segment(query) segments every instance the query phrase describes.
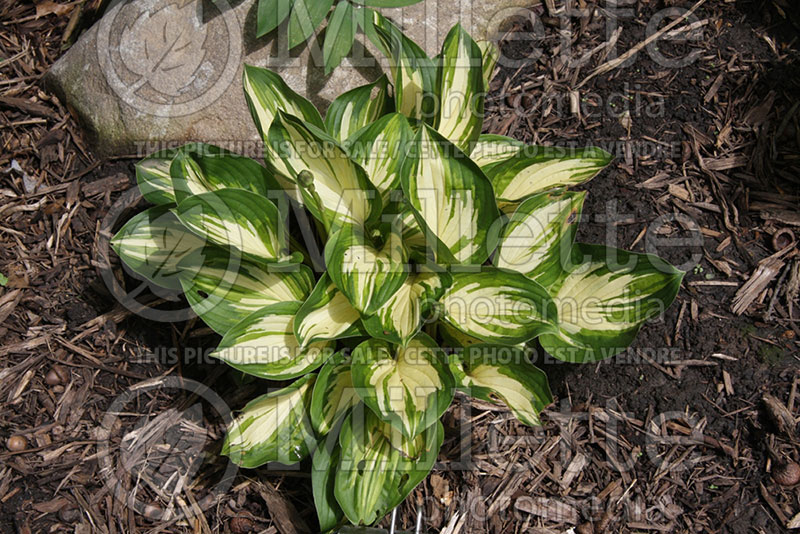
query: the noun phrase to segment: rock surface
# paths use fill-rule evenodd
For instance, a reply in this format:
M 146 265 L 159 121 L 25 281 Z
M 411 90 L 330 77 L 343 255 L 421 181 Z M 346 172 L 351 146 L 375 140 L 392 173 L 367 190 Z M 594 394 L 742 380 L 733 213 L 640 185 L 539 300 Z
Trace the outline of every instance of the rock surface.
M 242 92 L 241 77 L 243 63 L 270 68 L 280 73 L 291 87 L 310 98 L 322 111 L 337 94 L 376 79 L 382 69 L 372 46 L 360 35 L 349 57 L 329 76 L 323 75 L 321 44 L 314 39 L 287 52 L 285 31 L 281 28 L 259 40 L 255 36 L 256 0 L 133 0 L 117 4 L 54 64 L 44 81 L 72 109 L 88 132 L 94 148 L 100 155 L 145 155 L 163 147 L 194 141 L 214 143 L 253 156 L 260 155 L 259 139 Z M 530 4 L 532 0 L 471 0 L 445 1 L 427 0 L 409 7 L 382 10 L 432 56 L 437 54 L 447 32 L 458 21 L 478 40 L 497 38 L 503 22 Z

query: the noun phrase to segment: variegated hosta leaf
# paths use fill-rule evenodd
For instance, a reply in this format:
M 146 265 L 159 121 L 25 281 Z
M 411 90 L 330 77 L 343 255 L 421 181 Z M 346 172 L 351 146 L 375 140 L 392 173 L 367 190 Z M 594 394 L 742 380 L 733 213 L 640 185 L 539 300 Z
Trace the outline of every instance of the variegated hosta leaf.
M 111 241 L 113 248 L 127 266 L 139 275 L 159 286 L 171 289 L 182 289 L 180 280 L 183 270 L 178 265 L 189 256 L 196 258 L 191 262 L 198 266 L 203 262 L 201 253 L 206 241 L 192 233 L 182 225 L 175 215 L 170 211 L 171 205 L 166 204 L 148 209 L 131 218 L 117 233 Z
M 508 160 L 514 157 L 525 147 L 524 143 L 509 137 L 493 134 L 481 134 L 479 137 L 470 154 L 470 158 L 485 171 L 492 165 Z
M 539 413 L 553 401 L 546 375 L 526 358 L 524 351 L 517 347 L 486 344 L 478 344 L 467 347 L 461 355 L 451 357 L 450 365 L 459 388 L 464 390 L 469 395 L 491 402 L 502 401 L 522 423 L 532 426 L 540 425 Z
M 494 70 L 500 57 L 500 48 L 492 41 L 479 41 L 477 42 L 482 54 L 482 67 L 485 91 L 489 91 L 489 84 L 493 77 Z
M 517 272 L 483 266 L 481 272 L 471 273 L 453 273 L 453 283 L 441 299 L 443 319 L 465 333 L 491 343 L 512 345 L 527 341 L 543 333 L 556 331 L 557 317 L 556 307 L 546 290 L 540 285 Z
M 446 350 L 464 348 L 479 344 L 486 344 L 483 340 L 477 338 L 469 335 L 454 327 L 448 323 L 440 320 L 436 325 L 438 334 L 442 339 L 442 347 Z M 517 348 L 526 352 L 529 350 L 527 342 L 523 342 L 512 345 L 503 345 Z
M 402 178 L 402 187 L 428 242 L 432 244 L 440 241 L 435 255 L 439 263 L 482 264 L 495 248 L 495 240 L 488 231 L 499 217 L 491 184 L 481 170 L 443 136 L 427 125 L 422 125 L 417 133 L 413 153 L 407 159 Z
M 592 147 L 574 150 L 556 147 L 526 146 L 511 159 L 481 167 L 492 182 L 498 201 L 518 202 L 534 194 L 554 188 L 581 184 L 591 179 L 612 160 L 612 156 L 603 150 Z
M 407 437 L 414 437 L 437 421 L 451 403 L 453 396 L 453 379 L 442 357 L 441 351 L 434 341 L 425 334 L 420 333 L 405 347 L 396 347 L 382 340 L 370 339 L 360 344 L 353 353 L 351 368 L 354 386 L 365 404 L 377 414 L 379 418 L 397 428 Z
M 439 108 L 435 124 L 438 131 L 468 155 L 473 145 L 480 135 L 484 116 L 484 100 L 485 92 L 482 65 L 482 51 L 459 23 L 449 31 L 442 48 L 438 82 Z
M 401 452 L 402 455 L 407 458 L 416 458 L 420 456 L 421 452 L 425 450 L 425 432 L 432 427 L 429 427 L 413 438 L 406 437 L 400 430 L 388 423 L 380 421 L 380 430 L 389 441 L 390 445 L 395 449 Z M 372 416 L 377 417 L 373 411 Z M 358 409 L 357 407 L 354 411 L 355 413 Z M 364 406 L 362 403 L 360 406 Z
M 424 120 L 429 120 L 433 118 L 435 100 L 434 89 L 436 81 L 436 69 L 434 63 L 417 44 L 407 37 L 391 21 L 374 11 L 374 28 L 384 53 L 389 58 L 395 96 L 395 110 L 409 118 Z
M 569 258 L 586 193 L 558 190 L 534 195 L 523 202 L 512 216 L 504 229 L 497 251 L 494 263 L 499 267 L 514 270 L 522 273 L 546 287 L 556 281 L 562 271 L 561 263 Z
M 325 261 L 328 274 L 339 289 L 347 298 L 354 308 L 366 316 L 371 315 L 384 305 L 400 287 L 408 276 L 406 252 L 403 245 L 399 227 L 386 236 L 386 240 L 381 249 L 375 248 L 370 240 L 364 233 L 363 227 L 347 224 L 330 236 L 325 248 Z
M 313 454 L 311 475 L 314 503 L 318 518 L 320 529 L 323 533 L 331 531 L 343 521 L 344 514 L 335 497 L 335 476 L 340 460 L 341 450 L 338 443 L 338 435 L 331 434 L 325 437 L 319 444 Z
M 253 119 L 264 142 L 265 159 L 269 167 L 275 171 L 276 179 L 280 182 L 281 186 L 293 200 L 302 203 L 302 198 L 298 189 L 291 179 L 292 175 L 282 159 L 273 151 L 268 138 L 270 126 L 278 112 L 282 111 L 300 118 L 304 121 L 320 128 L 324 128 L 324 123 L 318 111 L 312 103 L 292 90 L 278 74 L 268 69 L 245 65 L 243 75 L 243 82 L 245 94 Z
M 269 135 L 269 142 L 275 151 L 283 160 L 292 178 L 296 180 L 301 172 L 310 173 L 310 184 L 298 184 L 305 204 L 314 216 L 328 228 L 346 224 L 361 224 L 378 217 L 381 210 L 381 199 L 362 168 L 348 157 L 344 150 L 329 136 L 323 131 L 302 121 L 296 117 L 281 112 L 274 120 Z
M 352 382 L 350 362 L 339 352 L 327 361 L 320 371 L 315 384 L 310 410 L 312 424 L 315 430 L 321 435 L 327 434 L 335 427 L 340 418 L 344 416 L 348 410 L 361 401 Z
M 403 243 L 411 258 L 418 263 L 425 263 L 429 256 L 429 250 L 425 234 L 420 228 L 413 210 L 409 209 L 405 209 L 401 214 L 402 218 L 401 222 L 403 230 Z
M 270 200 L 251 192 L 240 189 L 223 189 L 216 191 L 193 195 L 183 200 L 177 207 L 176 212 L 181 222 L 192 231 L 213 243 L 225 247 L 234 247 L 245 255 L 264 262 L 303 261 L 300 257 L 291 257 L 288 248 L 288 242 L 284 221 L 276 206 Z
M 314 375 L 308 375 L 296 381 L 288 387 L 256 398 L 245 406 L 242 412 L 230 425 L 221 452 L 238 465 L 245 468 L 255 468 L 269 462 L 278 462 L 287 466 L 304 459 L 315 445 L 315 439 L 307 413 L 314 381 Z
M 270 70 L 249 65 L 244 65 L 243 82 L 246 99 L 255 123 L 264 141 L 268 144 L 268 133 L 275 116 L 281 111 L 299 117 L 304 121 L 320 128 L 324 128 L 322 117 L 312 103 L 292 90 L 277 73 Z
M 311 294 L 298 311 L 295 321 L 295 334 L 301 346 L 305 347 L 317 341 L 340 339 L 357 336 L 363 333 L 359 312 L 351 305 L 347 298 L 336 286 L 327 272 L 319 280 Z
M 442 346 L 446 349 L 466 348 L 472 345 L 485 343 L 484 341 L 469 335 L 456 328 L 444 321 L 439 321 L 437 324 L 437 331 L 443 342 Z
M 152 154 L 138 162 L 135 166 L 138 187 L 143 197 L 149 202 L 156 205 L 175 203 L 175 197 L 172 186 L 172 180 L 170 174 L 170 168 L 173 157 L 177 154 L 177 149 L 165 149 Z
M 391 200 L 391 193 L 400 187 L 400 177 L 403 161 L 408 145 L 414 136 L 407 119 L 399 113 L 392 113 L 382 117 L 353 135 L 347 140 L 348 150 L 352 158 L 363 167 L 372 183 L 380 193 L 385 207 Z
M 295 315 L 300 307 L 300 302 L 286 302 L 267 306 L 247 317 L 228 331 L 212 356 L 243 372 L 263 378 L 274 380 L 284 380 L 303 375 L 320 366 L 333 354 L 330 342 L 315 343 L 301 349 L 293 331 Z
M 450 274 L 446 272 L 418 272 L 410 275 L 393 296 L 374 315 L 363 319 L 364 326 L 371 336 L 406 346 L 409 342 L 419 331 L 422 326 L 423 315 L 427 314 L 441 297 L 446 289 L 452 282 Z
M 288 266 L 286 271 L 280 272 L 244 259 L 231 257 L 216 249 L 208 249 L 204 251 L 205 257 L 201 267 L 192 269 L 194 274 L 182 277 L 182 285 L 188 301 L 197 315 L 207 324 L 217 332 L 224 335 L 228 330 L 249 315 L 269 305 L 290 301 L 304 301 L 310 293 L 314 286 L 313 274 L 309 268 L 303 265 Z
M 378 80 L 373 83 L 361 86 L 346 92 L 334 99 L 327 111 L 325 118 L 325 125 L 328 133 L 342 143 L 359 130 L 369 125 L 391 111 L 393 104 L 388 93 L 388 78 L 383 74 Z
M 414 488 L 428 475 L 438 455 L 444 436 L 442 424 L 437 421 L 416 438 L 394 446 L 384 431 L 384 425 L 369 409 L 356 410 L 345 419 L 339 438 L 341 456 L 336 472 L 334 489 L 335 497 L 348 519 L 355 524 L 371 525 L 401 503 Z M 415 452 L 414 456 L 408 456 L 403 450 Z
M 624 350 L 633 340 L 645 321 L 660 314 L 671 304 L 678 292 L 684 274 L 657 256 L 627 252 L 599 245 L 575 244 L 570 264 L 550 290 L 558 307 L 559 325 L 558 332 L 541 336 L 540 341 L 546 351 L 555 357 L 568 362 L 598 361 L 612 356 Z
M 177 150 L 170 167 L 171 183 L 178 203 L 193 195 L 229 188 L 244 189 L 268 198 L 275 195 L 282 190 L 273 173 L 266 169 L 255 160 L 236 154 L 215 146 L 199 143 L 184 145 Z

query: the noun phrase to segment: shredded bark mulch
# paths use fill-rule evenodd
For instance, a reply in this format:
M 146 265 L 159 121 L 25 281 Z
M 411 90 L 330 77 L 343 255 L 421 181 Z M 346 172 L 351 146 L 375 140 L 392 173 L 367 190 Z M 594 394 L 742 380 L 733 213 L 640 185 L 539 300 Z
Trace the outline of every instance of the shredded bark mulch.
M 789 1 L 651 1 L 610 3 L 579 0 L 566 12 L 562 1 L 549 0 L 533 8 L 536 18 L 514 20 L 508 31 L 533 31 L 537 39 L 523 43 L 507 35 L 503 51 L 519 61 L 499 67 L 488 100 L 486 129 L 531 143 L 602 147 L 616 155 L 613 165 L 584 187 L 589 192 L 579 240 L 656 253 L 689 270 L 675 304 L 658 320 L 646 325 L 631 350 L 604 362 L 585 366 L 558 364 L 541 354 L 536 362 L 547 371 L 557 400 L 537 430 L 520 425 L 504 408 L 460 397 L 445 417 L 446 437 L 435 472 L 398 508 L 397 528 L 412 528 L 421 510 L 425 529 L 453 534 L 472 532 L 646 532 L 773 533 L 800 526 L 800 493 L 791 466 L 800 460 L 797 437 L 800 373 L 800 248 L 800 73 L 797 8 Z M 162 310 L 184 306 L 174 295 L 137 287 L 106 247 L 110 219 L 122 220 L 137 207 L 114 208 L 133 185 L 133 160 L 98 160 L 66 107 L 38 84 L 44 72 L 103 7 L 104 2 L 3 2 L 0 6 L 0 277 L 0 527 L 2 533 L 289 533 L 313 531 L 316 526 L 307 468 L 230 472 L 218 453 L 225 422 L 217 402 L 238 409 L 264 386 L 241 379 L 202 356 L 217 340 L 195 319 L 169 324 L 143 319 L 116 302 L 115 286 Z M 694 19 L 667 18 L 657 27 L 674 40 L 647 46 L 647 24 L 655 13 L 673 5 L 694 9 Z M 652 58 L 656 52 L 671 60 L 690 59 L 685 66 L 664 66 Z

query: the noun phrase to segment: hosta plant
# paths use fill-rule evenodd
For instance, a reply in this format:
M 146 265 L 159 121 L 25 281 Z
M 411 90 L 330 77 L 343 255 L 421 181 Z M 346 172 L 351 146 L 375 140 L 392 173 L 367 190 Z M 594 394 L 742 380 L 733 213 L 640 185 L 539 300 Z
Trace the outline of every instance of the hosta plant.
M 458 25 L 450 31 L 437 58 L 430 58 L 381 15 L 373 14 L 374 27 L 392 66 L 391 76 L 339 96 L 324 116 L 270 71 L 247 66 L 243 77 L 246 96 L 265 145 L 265 165 L 213 146 L 196 144 L 155 154 L 138 163 L 137 176 L 142 195 L 155 205 L 131 219 L 112 240 L 117 253 L 133 271 L 159 285 L 182 289 L 196 314 L 223 337 L 213 356 L 242 372 L 262 379 L 266 393 L 247 404 L 229 429 L 222 451 L 242 467 L 253 468 L 272 462 L 290 465 L 311 456 L 313 491 L 321 528 L 328 531 L 343 521 L 371 525 L 400 503 L 431 470 L 445 435 L 440 419 L 458 390 L 507 407 L 522 423 L 533 426 L 552 399 L 545 375 L 530 362 L 531 349 L 542 348 L 556 358 L 571 362 L 592 362 L 614 355 L 629 345 L 644 322 L 664 310 L 675 297 L 683 274 L 657 257 L 573 242 L 586 193 L 569 189 L 586 182 L 610 162 L 609 154 L 594 148 L 571 150 L 525 145 L 507 137 L 481 134 L 485 88 L 492 61 Z

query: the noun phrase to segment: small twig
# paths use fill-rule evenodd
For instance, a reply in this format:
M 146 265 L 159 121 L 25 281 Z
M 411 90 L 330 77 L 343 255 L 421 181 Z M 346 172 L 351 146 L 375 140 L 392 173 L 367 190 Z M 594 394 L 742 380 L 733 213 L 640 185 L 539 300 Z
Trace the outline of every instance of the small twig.
M 717 366 L 718 363 L 705 360 L 693 359 L 687 359 L 685 360 L 675 360 L 664 362 L 663 361 L 663 365 L 668 366 L 679 366 L 683 367 L 698 366 Z
M 663 28 L 639 43 L 620 56 L 605 63 L 599 66 L 586 77 L 576 88 L 579 88 L 586 84 L 589 80 L 598 75 L 611 71 L 619 66 L 635 55 L 645 47 L 654 41 L 658 39 L 684 21 L 702 5 L 704 4 L 706 0 L 698 0 L 687 12 L 667 25 Z M 692 23 L 685 29 L 691 29 Z
M 669 377 L 673 379 L 677 378 L 671 371 L 650 358 L 646 355 L 644 351 L 637 350 L 637 355 L 641 356 L 643 359 L 649 363 L 654 367 Z
M 760 492 L 763 498 L 769 506 L 775 515 L 779 518 L 780 522 L 784 525 L 788 522 L 788 518 L 778 505 L 774 499 L 769 493 L 763 483 L 759 483 Z
M 790 270 L 790 268 L 784 268 L 779 278 L 772 296 L 770 300 L 766 311 L 764 315 L 764 321 L 769 322 L 772 318 L 773 311 L 778 298 L 780 294 L 780 288 L 783 284 L 784 281 Z

